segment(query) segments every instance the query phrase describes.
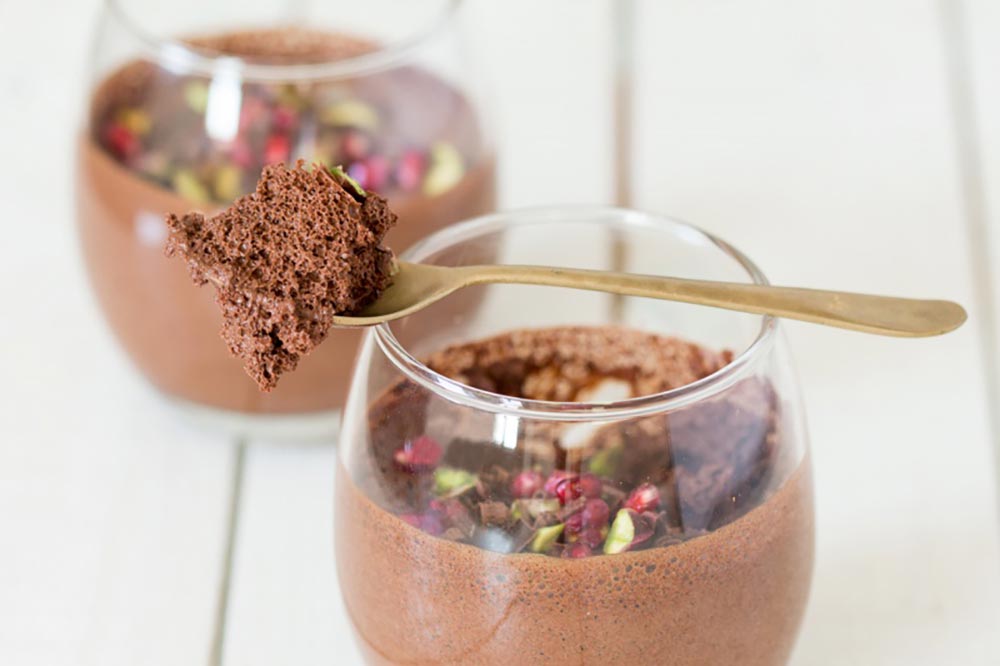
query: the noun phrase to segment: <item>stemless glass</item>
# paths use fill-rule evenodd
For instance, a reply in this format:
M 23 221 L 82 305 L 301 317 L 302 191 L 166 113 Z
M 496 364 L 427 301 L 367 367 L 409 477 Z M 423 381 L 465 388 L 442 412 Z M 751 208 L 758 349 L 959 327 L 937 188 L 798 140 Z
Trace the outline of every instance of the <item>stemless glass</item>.
M 301 160 L 341 166 L 364 186 L 387 196 L 401 220 L 386 241 L 399 250 L 441 226 L 494 209 L 495 163 L 489 128 L 483 117 L 483 85 L 465 46 L 461 0 L 374 0 L 370 2 L 269 0 L 238 2 L 106 0 L 95 42 L 92 92 L 79 145 L 77 207 L 84 257 L 97 298 L 113 331 L 137 367 L 159 390 L 194 412 L 219 415 L 313 415 L 312 425 L 330 431 L 346 390 L 359 332 L 337 331 L 270 394 L 260 394 L 218 336 L 221 320 L 210 288 L 195 289 L 182 262 L 164 258 L 165 213 L 198 209 L 212 213 L 253 188 L 264 164 Z
M 578 291 L 509 285 L 478 286 L 462 303 L 445 300 L 409 318 L 371 330 L 362 348 L 344 416 L 338 454 L 335 531 L 337 566 L 343 598 L 368 664 L 541 664 L 784 664 L 792 648 L 808 595 L 813 559 L 813 508 L 810 466 L 801 404 L 789 356 L 775 319 L 675 303 Z M 406 260 L 462 266 L 488 250 L 501 262 L 604 268 L 623 258 L 625 271 L 766 284 L 764 276 L 745 256 L 718 239 L 683 223 L 617 208 L 553 208 L 486 216 L 439 231 L 408 251 Z M 693 381 L 675 381 L 697 368 Z M 612 252 L 614 238 L 626 252 Z M 660 383 L 661 371 L 676 379 Z

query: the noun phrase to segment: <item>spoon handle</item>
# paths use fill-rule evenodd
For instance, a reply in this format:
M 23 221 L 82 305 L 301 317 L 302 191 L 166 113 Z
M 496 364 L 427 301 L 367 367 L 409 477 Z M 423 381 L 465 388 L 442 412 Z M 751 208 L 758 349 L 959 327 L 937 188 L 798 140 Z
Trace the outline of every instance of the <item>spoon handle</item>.
M 505 283 L 564 287 L 705 305 L 756 314 L 765 314 L 876 334 L 903 337 L 923 337 L 943 334 L 959 327 L 967 318 L 965 310 L 957 303 L 940 300 L 924 300 L 811 289 L 684 279 L 669 277 L 537 266 L 497 265 L 462 267 L 466 284 Z

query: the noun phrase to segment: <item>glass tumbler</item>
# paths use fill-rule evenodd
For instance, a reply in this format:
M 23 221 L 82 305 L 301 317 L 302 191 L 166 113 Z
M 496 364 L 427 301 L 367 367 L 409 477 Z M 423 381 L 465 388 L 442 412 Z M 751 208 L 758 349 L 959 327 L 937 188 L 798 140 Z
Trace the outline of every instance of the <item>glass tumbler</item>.
M 813 557 L 813 502 L 807 438 L 793 367 L 776 319 L 703 307 L 571 290 L 510 285 L 475 286 L 462 302 L 446 299 L 419 313 L 367 333 L 345 410 L 338 452 L 335 523 L 336 559 L 342 596 L 368 664 L 573 664 L 774 665 L 786 663 L 796 637 L 810 587 Z M 438 231 L 409 250 L 406 260 L 464 266 L 489 251 L 501 262 L 609 269 L 624 258 L 625 271 L 766 284 L 762 272 L 739 251 L 693 226 L 633 211 L 590 207 L 537 209 L 482 217 Z
M 374 0 L 370 2 L 270 0 L 239 2 L 105 0 L 94 46 L 91 93 L 78 146 L 77 219 L 85 260 L 96 296 L 113 332 L 139 370 L 162 393 L 196 414 L 254 422 L 249 415 L 292 416 L 303 428 L 334 432 L 334 414 L 342 405 L 360 333 L 338 330 L 271 393 L 261 395 L 219 338 L 221 320 L 211 288 L 195 288 L 182 261 L 164 258 L 165 214 L 196 209 L 212 213 L 253 189 L 264 164 L 303 161 L 342 167 L 366 188 L 386 195 L 401 220 L 386 241 L 398 251 L 443 225 L 493 210 L 495 194 L 495 157 L 483 108 L 484 83 L 472 63 L 466 43 L 461 0 Z

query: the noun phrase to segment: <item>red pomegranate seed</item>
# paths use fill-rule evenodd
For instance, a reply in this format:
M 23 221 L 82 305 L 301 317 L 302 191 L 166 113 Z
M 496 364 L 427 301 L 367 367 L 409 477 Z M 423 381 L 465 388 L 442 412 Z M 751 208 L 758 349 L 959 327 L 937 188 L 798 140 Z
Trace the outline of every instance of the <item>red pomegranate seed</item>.
M 653 485 L 649 483 L 644 483 L 634 489 L 630 494 L 623 504 L 623 507 L 630 509 L 638 513 L 655 510 L 659 506 L 660 500 L 659 490 Z
M 582 512 L 577 512 L 567 517 L 564 523 L 564 534 L 569 541 L 575 541 L 584 528 Z
M 555 496 L 558 486 L 567 479 L 573 477 L 570 473 L 560 470 L 554 470 L 546 480 L 543 487 L 544 493 L 550 496 Z
M 105 129 L 103 134 L 104 142 L 114 155 L 121 159 L 126 159 L 133 156 L 140 150 L 141 146 L 138 137 L 122 124 L 116 123 L 111 123 Z
M 420 516 L 420 529 L 429 534 L 437 536 L 443 533 L 444 529 L 441 518 L 436 512 L 429 512 Z
M 568 475 L 555 484 L 554 494 L 560 501 L 563 505 L 580 497 L 595 498 L 600 496 L 602 489 L 602 484 L 599 478 L 592 474 L 587 473 L 581 476 L 573 475 Z
M 291 129 L 296 123 L 298 113 L 293 109 L 286 106 L 279 106 L 274 109 L 272 117 L 272 126 L 279 131 L 285 132 Z
M 230 160 L 237 166 L 241 168 L 249 168 L 253 160 L 253 154 L 250 147 L 245 138 L 237 138 L 232 145 L 229 152 Z
M 408 150 L 400 158 L 396 170 L 396 181 L 401 190 L 410 191 L 419 187 L 424 175 L 426 164 L 426 160 L 424 156 L 421 152 L 414 150 Z
M 603 489 L 603 485 L 601 481 L 596 475 L 589 473 L 583 473 L 579 480 L 579 488 L 582 495 L 588 498 L 600 498 Z
M 576 542 L 563 551 L 563 557 L 574 559 L 584 558 L 592 555 L 592 548 L 583 542 Z
M 399 517 L 400 519 L 414 527 L 419 529 L 421 526 L 421 516 L 418 514 L 400 514 Z
M 539 472 L 531 470 L 521 471 L 511 482 L 511 493 L 516 498 L 530 498 L 543 488 L 544 480 L 542 476 Z
M 395 452 L 394 459 L 397 465 L 408 471 L 415 472 L 431 470 L 437 466 L 443 454 L 443 449 L 437 441 L 425 435 L 412 440 L 408 440 L 402 447 Z
M 287 161 L 290 153 L 290 142 L 287 136 L 280 134 L 272 134 L 267 138 L 264 151 L 264 159 L 266 164 L 274 164 Z
M 606 502 L 601 499 L 588 499 L 580 513 L 583 525 L 590 527 L 602 528 L 607 525 L 610 515 L 610 510 Z
M 378 155 L 373 155 L 365 161 L 368 171 L 368 176 L 369 186 L 372 190 L 379 191 L 386 185 L 390 174 L 390 166 L 389 162 L 385 157 Z
M 347 168 L 347 175 L 356 182 L 363 189 L 368 189 L 371 187 L 368 168 L 364 162 L 354 162 Z
M 577 542 L 585 544 L 591 548 L 598 548 L 604 540 L 604 537 L 598 528 L 589 527 L 582 530 L 579 535 Z
M 349 131 L 343 137 L 341 141 L 341 151 L 346 161 L 360 161 L 365 159 L 369 154 L 371 150 L 371 140 L 366 134 L 356 131 Z

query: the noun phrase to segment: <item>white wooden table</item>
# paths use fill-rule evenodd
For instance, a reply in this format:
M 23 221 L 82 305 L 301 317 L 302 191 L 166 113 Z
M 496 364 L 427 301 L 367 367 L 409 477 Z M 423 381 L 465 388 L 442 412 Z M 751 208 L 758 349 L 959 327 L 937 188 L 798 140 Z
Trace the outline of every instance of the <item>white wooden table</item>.
M 818 493 L 818 559 L 813 594 L 794 665 L 855 664 L 1000 664 L 1000 559 L 992 424 L 998 411 L 996 312 L 1000 298 L 992 277 L 1000 269 L 1000 4 L 992 0 L 637 0 L 635 205 L 694 221 L 736 243 L 779 282 L 957 298 L 971 307 L 972 319 L 959 333 L 941 339 L 901 342 L 796 325 L 787 326 L 807 395 Z M 180 423 L 131 368 L 100 321 L 77 255 L 72 213 L 72 142 L 83 104 L 86 48 L 99 0 L 0 0 L 0 206 L 3 228 L 0 277 L 0 663 L 15 665 L 359 664 L 338 594 L 331 543 L 333 450 L 227 439 Z M 608 19 L 616 0 L 473 0 L 485 62 L 497 85 L 504 205 L 611 201 L 611 33 Z

